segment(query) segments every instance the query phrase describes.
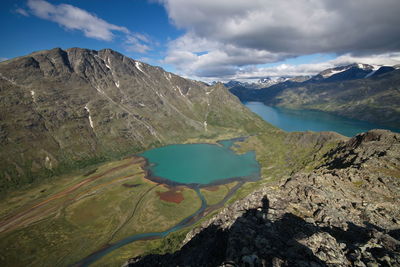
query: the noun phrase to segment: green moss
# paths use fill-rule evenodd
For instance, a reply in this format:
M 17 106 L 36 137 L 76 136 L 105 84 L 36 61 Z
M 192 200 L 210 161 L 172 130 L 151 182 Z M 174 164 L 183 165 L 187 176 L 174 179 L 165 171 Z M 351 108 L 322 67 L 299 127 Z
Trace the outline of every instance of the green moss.
M 361 187 L 364 183 L 365 182 L 361 180 L 359 181 L 355 181 L 353 182 L 354 186 L 359 187 Z
M 215 192 L 213 189 L 213 191 L 205 189 L 201 189 L 201 192 L 202 194 L 205 198 L 207 202 L 207 205 L 213 205 L 221 201 L 226 195 L 229 191 L 229 187 L 226 185 L 220 185 L 222 186 L 217 186 Z

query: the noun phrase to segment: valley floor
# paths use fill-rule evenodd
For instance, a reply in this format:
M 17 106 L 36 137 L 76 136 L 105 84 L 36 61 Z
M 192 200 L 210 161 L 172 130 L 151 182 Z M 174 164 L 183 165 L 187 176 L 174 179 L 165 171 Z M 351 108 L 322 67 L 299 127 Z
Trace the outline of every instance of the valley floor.
M 123 264 L 129 257 L 152 253 L 162 253 L 175 250 L 179 248 L 188 231 L 211 216 L 227 202 L 230 203 L 247 195 L 263 184 L 278 180 L 294 171 L 316 163 L 320 157 L 343 137 L 333 134 L 301 133 L 288 134 L 273 128 L 268 132 L 252 136 L 235 144 L 233 148 L 238 154 L 254 150 L 261 165 L 261 181 L 248 183 L 234 182 L 223 185 L 206 187 L 197 191 L 185 186 L 174 187 L 155 183 L 146 178 L 145 159 L 133 155 L 121 160 L 90 167 L 77 174 L 60 177 L 28 189 L 11 192 L 0 203 L 0 245 L 1 251 L 0 262 L 2 266 L 67 266 L 81 261 L 94 253 L 116 244 L 125 238 L 144 233 L 164 232 L 201 210 L 200 213 L 164 238 L 137 241 L 126 245 L 107 254 L 92 264 L 96 266 L 114 266 Z M 189 140 L 188 142 L 214 142 L 216 140 Z M 207 206 L 201 211 L 202 204 Z
M 165 231 L 197 211 L 201 205 L 201 200 L 192 188 L 182 186 L 172 187 L 156 183 L 146 179 L 145 159 L 134 156 L 122 160 L 104 164 L 92 169 L 85 174 L 55 180 L 50 184 L 43 185 L 27 190 L 10 194 L 1 204 L 1 213 L 0 230 L 2 254 L 0 260 L 3 266 L 24 266 L 29 265 L 66 266 L 77 262 L 94 252 L 115 243 L 127 237 L 143 233 Z M 112 252 L 94 264 L 102 266 L 120 264 L 133 255 L 138 255 L 159 246 L 160 240 L 149 240 L 130 244 Z M 209 213 L 220 207 L 242 184 L 237 181 L 228 184 L 202 188 L 199 193 L 203 195 L 209 207 L 201 215 Z

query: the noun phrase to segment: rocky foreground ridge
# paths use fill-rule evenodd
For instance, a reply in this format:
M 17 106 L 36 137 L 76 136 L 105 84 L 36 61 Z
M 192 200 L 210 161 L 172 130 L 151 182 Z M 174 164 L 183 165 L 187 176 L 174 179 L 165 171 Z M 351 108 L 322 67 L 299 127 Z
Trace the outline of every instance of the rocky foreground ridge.
M 188 233 L 181 249 L 173 254 L 159 255 L 149 255 L 129 260 L 128 266 L 400 266 L 400 134 L 382 130 L 374 130 L 359 135 L 345 142 L 325 155 L 325 163 L 309 173 L 298 173 L 278 184 L 264 186 L 243 199 L 234 203 L 197 228 Z

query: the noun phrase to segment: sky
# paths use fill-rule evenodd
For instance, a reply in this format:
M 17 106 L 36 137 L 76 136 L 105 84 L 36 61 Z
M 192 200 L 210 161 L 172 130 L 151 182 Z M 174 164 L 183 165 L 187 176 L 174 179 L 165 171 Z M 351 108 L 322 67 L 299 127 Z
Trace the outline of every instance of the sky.
M 2 37 L 0 44 L 0 61 L 28 54 L 35 51 L 60 47 L 64 49 L 72 47 L 95 49 L 111 48 L 129 57 L 154 65 L 160 66 L 167 70 L 189 78 L 206 81 L 255 80 L 264 77 L 312 75 L 328 68 L 354 63 L 385 65 L 395 65 L 400 63 L 400 0 L 353 0 L 349 1 L 327 0 L 112 0 L 1 0 L 0 5 L 0 33 Z

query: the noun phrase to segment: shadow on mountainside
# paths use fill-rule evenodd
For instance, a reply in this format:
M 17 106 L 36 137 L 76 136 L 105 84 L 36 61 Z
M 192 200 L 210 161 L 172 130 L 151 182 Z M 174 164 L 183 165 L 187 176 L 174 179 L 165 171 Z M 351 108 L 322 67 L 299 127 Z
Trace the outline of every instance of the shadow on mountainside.
M 389 266 L 385 261 L 385 256 L 393 257 L 391 250 L 396 251 L 400 248 L 398 241 L 385 234 L 389 251 L 383 244 L 378 244 L 374 247 L 364 246 L 373 238 L 385 231 L 372 225 L 361 227 L 348 222 L 347 230 L 336 227 L 321 227 L 307 222 L 301 218 L 291 213 L 285 213 L 276 220 L 270 220 L 268 214 L 275 212 L 270 209 L 268 199 L 264 196 L 262 208 L 247 210 L 241 217 L 237 218 L 230 228 L 225 230 L 214 224 L 210 225 L 195 236 L 176 253 L 161 255 L 149 255 L 129 260 L 129 266 L 260 266 L 326 266 L 331 265 L 344 266 L 362 262 L 367 264 L 371 256 L 380 266 Z M 364 254 L 359 251 L 361 246 Z

